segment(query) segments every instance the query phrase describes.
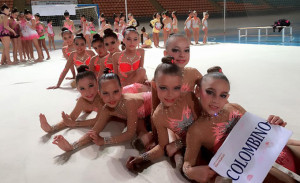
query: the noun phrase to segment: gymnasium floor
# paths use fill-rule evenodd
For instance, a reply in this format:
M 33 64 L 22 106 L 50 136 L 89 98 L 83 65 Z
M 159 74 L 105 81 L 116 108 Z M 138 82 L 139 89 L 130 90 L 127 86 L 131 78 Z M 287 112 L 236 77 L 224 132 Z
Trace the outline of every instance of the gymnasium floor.
M 46 90 L 46 88 L 56 84 L 59 76 L 66 62 L 62 57 L 61 50 L 51 51 L 51 60 L 40 63 L 28 63 L 11 66 L 0 66 L 0 84 L 1 92 L 0 103 L 1 107 L 0 114 L 1 118 L 0 123 L 0 175 L 2 183 L 39 183 L 66 182 L 79 183 L 87 181 L 91 183 L 102 182 L 135 182 L 139 183 L 156 182 L 187 182 L 171 165 L 167 159 L 163 158 L 140 174 L 136 175 L 127 171 L 125 164 L 128 155 L 138 155 L 137 151 L 131 148 L 129 142 L 113 146 L 100 147 L 92 145 L 73 154 L 65 153 L 52 143 L 53 137 L 44 133 L 40 127 L 39 118 L 39 113 L 44 113 L 51 125 L 61 120 L 61 112 L 70 113 L 74 106 L 79 93 L 70 87 L 70 81 L 63 81 L 62 88 L 55 90 Z M 299 121 L 300 107 L 299 87 L 300 79 L 300 64 L 299 57 L 300 47 L 290 46 L 255 45 L 223 43 L 210 43 L 206 45 L 191 46 L 191 59 L 188 66 L 195 67 L 204 75 L 209 67 L 220 64 L 231 83 L 230 102 L 239 103 L 248 111 L 265 118 L 270 114 L 280 115 L 288 123 L 287 128 L 294 132 L 292 137 L 300 140 L 300 125 Z M 145 66 L 149 78 L 152 78 L 155 67 L 159 64 L 164 50 L 160 48 L 146 49 Z M 68 141 L 73 142 L 83 135 L 89 129 L 78 128 L 62 130 L 56 134 L 63 134 Z M 121 133 L 124 126 L 118 123 L 111 122 L 100 135 L 108 136 Z M 92 113 L 87 118 L 91 118 L 96 115 Z

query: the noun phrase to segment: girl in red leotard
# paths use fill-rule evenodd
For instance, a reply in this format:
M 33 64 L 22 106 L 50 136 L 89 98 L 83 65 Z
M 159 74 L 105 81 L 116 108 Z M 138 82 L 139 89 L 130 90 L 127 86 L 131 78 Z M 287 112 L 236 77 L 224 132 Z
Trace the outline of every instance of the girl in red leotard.
M 247 111 L 238 104 L 228 103 L 229 92 L 230 88 L 229 82 L 226 76 L 218 70 L 210 69 L 209 73 L 204 76 L 203 77 L 199 84 L 199 89 L 196 89 L 199 93 L 202 112 L 198 120 L 194 122 L 188 130 L 186 138 L 186 144 L 185 161 L 182 169 L 187 178 L 199 182 L 207 182 L 214 176 L 215 172 L 210 169 L 207 165 L 199 165 L 197 162 L 197 158 L 200 152 L 201 145 L 203 146 L 214 154 L 224 141 L 235 123 L 232 126 L 227 124 L 235 119 L 237 120 Z M 279 164 L 295 172 L 295 163 L 293 155 L 289 148 L 285 147 L 276 161 Z M 284 126 L 287 124 L 277 116 L 270 115 L 267 120 L 272 124 Z M 272 168 L 265 181 L 273 180 L 277 176 L 281 176 L 278 172 L 274 174 Z M 297 144 L 290 140 L 288 144 L 292 145 Z M 291 182 L 287 180 L 283 182 Z M 281 182 L 280 180 L 275 182 Z
M 144 64 L 144 49 L 140 48 L 136 49 L 139 43 L 138 32 L 137 32 L 135 27 L 129 27 L 125 29 L 123 42 L 125 45 L 125 50 L 119 53 L 115 53 L 113 56 L 113 64 L 114 72 L 120 77 L 122 86 L 131 85 L 129 84 L 138 83 L 144 83 L 146 80 L 146 70 L 143 68 Z
M 93 56 L 89 65 L 90 70 L 94 72 L 98 78 L 99 72 L 105 68 L 106 67 L 101 67 L 100 64 L 100 60 L 109 54 L 104 46 L 104 41 L 102 37 L 98 34 L 93 35 L 92 46 L 98 55 Z
M 104 57 L 100 59 L 100 71 L 98 75 L 98 76 L 102 76 L 103 72 L 103 70 L 102 68 L 108 68 L 112 70 L 112 71 L 114 70 L 113 66 L 112 57 L 115 53 L 120 52 L 119 45 L 119 43 L 118 38 L 116 33 L 114 33 L 112 29 L 106 29 L 104 32 L 104 37 L 103 35 L 104 42 L 104 46 L 109 53 L 109 54 Z
M 75 65 L 76 69 L 77 68 L 81 65 L 89 65 L 90 61 L 91 61 L 91 57 L 95 55 L 93 51 L 91 50 L 86 50 L 86 41 L 82 34 L 77 34 L 75 38 L 74 37 L 74 42 L 76 51 L 73 51 L 70 55 L 63 71 L 61 74 L 61 75 L 56 86 L 52 86 L 47 88 L 48 89 L 55 89 L 59 88 L 69 69 Z

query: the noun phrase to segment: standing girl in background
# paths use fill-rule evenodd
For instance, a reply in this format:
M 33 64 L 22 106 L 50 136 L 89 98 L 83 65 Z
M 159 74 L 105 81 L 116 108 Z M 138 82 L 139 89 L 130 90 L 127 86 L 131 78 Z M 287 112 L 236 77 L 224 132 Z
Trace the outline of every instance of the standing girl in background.
M 98 93 L 98 86 L 96 77 L 93 72 L 88 70 L 88 66 L 82 64 L 78 69 L 78 74 L 76 77 L 76 85 L 77 89 L 80 93 L 80 97 L 77 101 L 76 105 L 70 115 L 66 114 L 62 111 L 62 116 L 63 120 L 60 122 L 52 126 L 50 126 L 44 114 L 39 115 L 41 127 L 45 132 L 49 133 L 53 133 L 61 130 L 67 127 L 75 127 L 94 126 L 95 123 L 91 121 L 83 122 L 74 122 L 79 116 L 82 112 L 90 113 L 90 112 L 94 111 L 96 112 L 104 106 L 103 102 L 102 102 Z
M 43 23 L 39 21 L 40 19 L 40 15 L 39 13 L 35 14 L 36 24 L 36 28 L 37 32 L 39 35 L 40 36 L 38 40 L 39 45 L 42 50 L 42 46 L 46 52 L 47 56 L 47 60 L 51 59 L 50 58 L 49 52 L 46 45 L 45 36 L 45 28 Z M 44 58 L 43 51 L 42 53 L 42 57 Z
M 97 32 L 95 28 L 94 22 L 94 18 L 92 17 L 90 17 L 89 28 L 90 26 L 91 40 L 96 33 L 97 35 Z
M 166 41 L 168 38 L 171 32 L 172 24 L 172 19 L 171 19 L 168 11 L 166 11 L 162 13 L 164 27 L 163 28 L 164 42 L 164 46 L 165 48 Z
M 173 17 L 172 23 L 173 29 L 173 33 L 178 33 L 178 22 L 177 15 L 176 11 L 173 11 L 172 14 L 172 19 Z
M 138 33 L 135 28 L 136 27 L 127 27 L 124 33 L 124 39 L 123 41 L 125 45 L 125 50 L 119 53 L 115 53 L 113 56 L 113 62 L 114 74 L 115 72 L 118 76 L 119 75 L 121 81 L 122 87 L 128 85 L 135 83 L 144 83 L 146 80 L 146 70 L 143 68 L 144 64 L 144 50 L 141 48 L 137 49 L 138 43 L 139 45 Z
M 6 4 L 3 4 L 1 8 L 0 21 L 0 38 L 3 45 L 3 51 L 1 59 L 1 65 L 7 64 L 9 65 L 13 64 L 10 59 L 10 52 L 9 48 L 10 42 L 10 36 L 12 33 L 15 37 L 16 35 L 16 34 L 14 30 L 9 27 L 9 22 L 8 17 L 9 19 L 10 10 Z
M 207 20 L 209 16 L 208 12 L 203 12 L 203 17 L 202 22 L 203 28 L 202 29 L 204 32 L 203 40 L 203 44 L 206 44 L 207 42 L 208 27 L 208 24 Z
M 101 66 L 101 62 L 100 60 L 104 58 L 108 55 L 108 53 L 104 45 L 104 41 L 102 37 L 98 34 L 93 35 L 92 46 L 97 54 L 98 55 L 93 56 L 89 65 L 90 70 L 94 72 L 96 76 L 97 77 L 98 77 L 100 72 L 102 73 L 102 69 L 103 70 L 107 67 Z M 104 33 L 106 31 L 105 29 Z
M 31 11 L 27 10 L 25 10 L 25 15 L 26 19 L 30 22 L 26 23 L 29 25 L 25 28 L 27 28 L 28 33 L 24 39 L 29 40 L 30 40 L 30 43 L 28 44 L 32 45 L 28 48 L 30 48 L 30 53 L 32 57 L 34 59 L 33 52 L 32 42 L 38 53 L 38 57 L 37 60 L 34 61 L 39 62 L 43 61 L 42 51 L 38 43 L 38 40 L 39 36 L 37 32 L 36 31 L 36 21 L 34 17 L 32 15 Z
M 27 60 L 33 59 L 32 57 L 31 59 L 29 52 L 30 52 L 29 49 L 29 41 L 27 40 L 25 40 L 25 38 L 27 35 L 27 28 L 25 27 L 29 26 L 27 24 L 27 20 L 26 22 L 25 16 L 23 12 L 20 12 L 18 19 L 19 18 L 21 32 L 20 36 L 21 35 L 22 50 L 24 57 L 25 61 L 26 60 L 26 56 L 27 56 Z
M 198 44 L 199 38 L 199 34 L 200 34 L 199 32 L 201 21 L 199 17 L 197 17 L 197 12 L 195 11 L 193 11 L 192 26 L 193 33 L 195 44 Z
M 153 17 L 153 20 L 150 21 L 150 24 L 153 29 L 152 31 L 153 33 L 153 39 L 154 45 L 157 49 L 159 46 L 159 34 L 162 27 L 162 24 L 160 20 L 161 17 L 159 13 L 155 13 Z
M 90 22 L 87 21 L 85 15 L 81 15 L 81 19 L 83 27 L 83 34 L 86 40 L 87 45 L 90 50 L 91 48 L 91 35 L 90 26 Z
M 71 31 L 73 34 L 75 32 L 75 28 L 74 23 L 70 18 L 69 12 L 66 10 L 64 13 L 65 20 L 63 26 L 64 27 L 65 27 Z
M 86 41 L 83 35 L 84 34 L 78 34 L 74 39 L 75 47 L 76 51 L 73 51 L 70 55 L 64 69 L 59 78 L 57 85 L 55 86 L 48 87 L 47 89 L 55 89 L 59 88 L 66 75 L 70 68 L 75 66 L 77 68 L 81 65 L 89 65 L 92 56 L 93 57 L 95 55 L 93 51 L 91 50 L 86 50 Z
M 100 18 L 100 24 L 98 32 L 99 33 L 104 31 L 104 28 L 106 24 L 106 20 L 104 14 L 103 13 L 101 14 L 99 20 Z
M 191 40 L 191 33 L 190 31 L 192 27 L 192 23 L 193 13 L 192 11 L 189 11 L 189 15 L 184 24 L 185 25 L 184 29 L 186 33 L 186 35 L 190 44 L 192 45 Z
M 113 16 L 114 24 L 114 29 L 113 30 L 117 33 L 119 33 L 119 28 L 120 30 L 119 25 L 119 16 L 117 16 L 114 12 Z
M 52 20 L 48 19 L 47 22 L 47 28 L 48 40 L 48 44 L 50 51 L 51 49 L 51 43 L 53 46 L 54 51 L 56 49 L 55 47 L 54 38 L 55 34 L 52 26 Z
M 20 37 L 21 31 L 19 21 L 18 23 L 17 18 L 19 14 L 18 10 L 15 8 L 14 8 L 11 13 L 10 22 L 9 20 L 9 25 L 16 33 L 16 35 L 11 35 L 11 40 L 13 47 L 13 54 L 14 62 L 15 62 L 19 61 L 17 57 L 17 53 L 19 53 L 20 57 L 20 61 L 24 61 L 22 49 L 21 39 Z

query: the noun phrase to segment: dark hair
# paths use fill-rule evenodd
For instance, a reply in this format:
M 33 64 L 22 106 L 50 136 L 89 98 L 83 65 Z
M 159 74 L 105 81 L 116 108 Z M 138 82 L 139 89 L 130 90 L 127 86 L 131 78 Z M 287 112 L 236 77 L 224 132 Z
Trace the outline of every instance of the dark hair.
M 78 67 L 77 70 L 78 74 L 76 76 L 76 83 L 77 85 L 79 80 L 84 78 L 87 77 L 88 77 L 97 81 L 97 79 L 94 72 L 90 71 L 88 66 L 86 65 L 82 65 Z
M 93 38 L 91 43 L 93 44 L 98 41 L 100 41 L 102 44 L 104 42 L 103 37 L 101 37 L 98 33 L 94 35 L 93 34 Z
M 18 12 L 18 10 L 15 6 L 15 8 L 13 8 L 11 12 L 12 14 Z
M 84 17 L 85 18 L 86 17 L 85 14 L 83 14 L 79 17 Z
M 83 34 L 81 32 L 80 34 L 76 34 L 75 38 L 74 39 L 74 43 L 76 39 L 80 39 L 84 40 L 85 44 L 86 43 L 86 39 L 85 39 Z
M 105 39 L 109 37 L 113 37 L 114 39 L 118 40 L 118 35 L 117 37 L 116 33 L 114 33 L 112 29 L 109 28 L 104 30 L 104 34 L 103 39 Z
M 1 7 L 1 11 L 3 11 L 5 9 L 9 9 L 9 7 L 4 3 Z
M 35 13 L 37 14 L 33 15 L 40 18 L 40 14 L 39 13 Z
M 101 13 L 100 17 L 103 18 L 105 18 L 104 13 Z
M 125 17 L 124 13 L 122 11 L 119 16 L 119 18 Z
M 69 16 L 70 15 L 68 11 L 66 10 L 65 9 L 64 16 Z
M 162 15 L 166 15 L 166 16 L 170 17 L 169 11 L 167 10 L 163 12 L 162 11 Z
M 101 89 L 101 81 L 104 80 L 110 80 L 114 79 L 118 81 L 119 86 L 121 87 L 121 84 L 119 76 L 117 74 L 113 73 L 111 69 L 107 68 L 105 68 L 103 72 L 103 74 L 99 79 L 98 81 L 99 89 Z
M 134 32 L 137 34 L 139 34 L 136 29 L 136 27 L 132 26 L 130 26 L 126 28 L 124 32 L 124 36 L 123 34 L 124 38 L 125 38 L 125 37 L 128 33 L 133 31 Z
M 94 18 L 92 17 L 90 17 L 90 22 L 93 22 L 94 20 Z
M 187 39 L 185 35 L 181 34 L 175 34 L 177 33 L 170 35 L 167 40 L 166 43 L 166 50 L 168 48 L 170 43 L 172 39 L 179 38 L 183 38 Z
M 47 19 L 47 23 L 50 23 L 52 20 L 51 19 Z
M 69 33 L 69 34 L 72 34 L 72 32 L 68 28 L 64 27 L 61 29 L 61 35 L 63 37 L 64 33 Z M 48 19 L 47 22 L 49 23 L 51 20 Z M 48 20 L 50 21 L 48 22 Z
M 147 32 L 146 31 L 145 27 L 142 27 L 141 31 L 143 32 Z
M 30 10 L 26 9 L 25 8 L 24 13 L 25 15 L 30 14 L 32 14 Z
M 172 14 L 174 14 L 177 18 L 177 11 L 173 11 Z
M 114 13 L 113 16 L 114 21 L 115 19 L 115 18 L 119 17 Z
M 230 88 L 230 83 L 227 77 L 224 75 L 220 66 L 216 66 L 212 67 L 207 70 L 207 74 L 204 75 L 200 80 L 198 84 L 199 87 L 201 87 L 202 80 L 203 81 L 204 81 L 208 78 L 219 79 L 223 80 L 228 83 L 228 84 Z
M 173 75 L 182 77 L 182 69 L 175 64 L 174 62 L 174 58 L 170 56 L 166 56 L 162 58 L 162 63 L 158 65 L 155 71 L 154 75 L 154 79 L 155 81 L 159 71 L 160 72 L 163 74 Z

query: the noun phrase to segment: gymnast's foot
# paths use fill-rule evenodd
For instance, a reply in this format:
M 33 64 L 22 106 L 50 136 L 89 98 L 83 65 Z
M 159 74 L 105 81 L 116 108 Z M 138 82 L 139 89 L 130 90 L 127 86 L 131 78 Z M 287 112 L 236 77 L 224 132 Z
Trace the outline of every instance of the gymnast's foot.
M 54 137 L 54 141 L 52 143 L 57 145 L 58 147 L 64 151 L 71 151 L 73 150 L 73 146 L 61 135 L 56 136 Z
M 41 127 L 44 131 L 48 133 L 52 131 L 52 127 L 48 124 L 47 120 L 44 114 L 41 114 L 39 115 Z

